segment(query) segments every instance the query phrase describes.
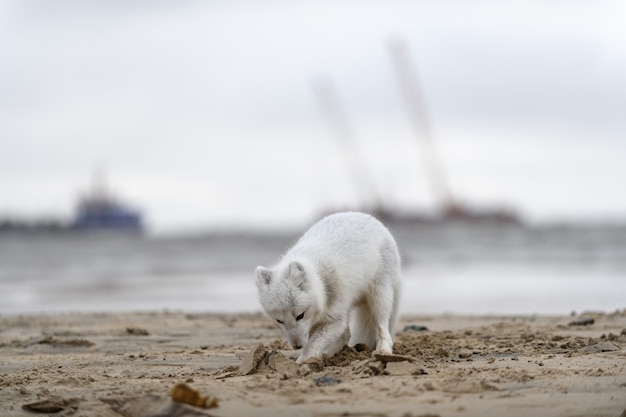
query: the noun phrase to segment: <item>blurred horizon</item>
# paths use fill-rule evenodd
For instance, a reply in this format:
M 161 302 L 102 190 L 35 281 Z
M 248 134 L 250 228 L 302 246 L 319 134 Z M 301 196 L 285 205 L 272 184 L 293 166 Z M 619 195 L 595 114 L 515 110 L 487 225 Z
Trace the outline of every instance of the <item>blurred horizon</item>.
M 288 233 L 235 234 L 155 237 L 147 239 L 125 234 L 37 233 L 0 234 L 0 314 L 58 313 L 72 311 L 154 311 L 167 310 L 225 312 L 260 312 L 254 269 L 258 265 L 270 266 L 292 244 L 299 232 Z M 506 225 L 492 227 L 449 223 L 432 227 L 405 225 L 389 227 L 399 246 L 403 267 L 403 291 L 400 308 L 403 313 L 508 314 L 564 314 L 591 310 L 609 312 L 625 308 L 623 295 L 626 291 L 626 226 L 614 227 L 576 227 L 528 228 Z
M 523 1 L 512 4 L 493 1 L 285 2 L 218 1 L 148 2 L 61 1 L 48 4 L 34 1 L 0 0 L 0 218 L 71 220 L 78 198 L 91 188 L 93 170 L 105 170 L 107 186 L 117 197 L 144 212 L 149 232 L 159 234 L 228 229 L 298 229 L 325 212 L 343 208 L 356 209 L 377 205 L 404 212 L 435 213 L 440 202 L 429 187 L 422 147 L 404 103 L 389 48 L 391 40 L 404 42 L 445 177 L 455 200 L 470 207 L 512 209 L 532 225 L 553 222 L 626 222 L 626 199 L 621 191 L 626 167 L 626 4 L 618 1 L 574 2 Z M 320 77 L 329 79 L 351 137 L 342 144 L 312 87 Z

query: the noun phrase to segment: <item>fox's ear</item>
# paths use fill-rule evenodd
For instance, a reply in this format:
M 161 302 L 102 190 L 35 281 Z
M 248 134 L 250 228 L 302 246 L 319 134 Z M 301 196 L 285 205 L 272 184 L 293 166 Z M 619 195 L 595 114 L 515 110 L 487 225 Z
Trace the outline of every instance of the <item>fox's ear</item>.
M 271 281 L 273 276 L 272 271 L 264 267 L 260 266 L 256 267 L 256 272 L 258 284 L 263 285 L 268 285 Z
M 300 263 L 296 261 L 290 263 L 288 271 L 288 276 L 297 287 L 303 288 L 305 283 L 307 279 L 306 272 L 304 266 Z

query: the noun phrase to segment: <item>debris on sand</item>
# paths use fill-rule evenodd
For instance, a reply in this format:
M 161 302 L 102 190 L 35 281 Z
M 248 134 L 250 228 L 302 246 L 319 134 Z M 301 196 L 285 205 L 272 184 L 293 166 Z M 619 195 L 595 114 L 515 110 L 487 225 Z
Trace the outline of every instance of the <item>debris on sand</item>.
M 146 330 L 146 329 L 138 327 L 127 327 L 125 332 L 129 335 L 138 336 L 147 336 L 151 334 Z
M 596 353 L 607 352 L 618 351 L 622 349 L 621 346 L 613 342 L 607 341 L 609 342 L 602 342 L 591 345 L 584 349 L 584 353 Z
M 54 337 L 50 335 L 46 335 L 41 339 L 36 342 L 37 344 L 50 345 L 54 347 L 90 347 L 94 345 L 94 343 L 88 340 L 84 339 L 61 339 Z
M 595 323 L 595 319 L 593 318 L 582 318 L 582 319 L 574 321 L 569 323 L 568 326 L 585 326 L 592 325 Z
M 219 400 L 215 397 L 203 396 L 197 391 L 193 389 L 184 383 L 179 383 L 172 389 L 171 394 L 173 401 L 190 405 L 200 408 L 208 409 L 218 407 Z
M 239 367 L 239 375 L 250 375 L 263 370 L 268 370 L 275 371 L 288 377 L 297 374 L 299 367 L 294 361 L 283 354 L 275 350 L 267 350 L 265 346 L 261 343 L 259 343 L 247 353 Z
M 117 415 L 129 417 L 209 417 L 212 416 L 200 408 L 183 403 L 174 401 L 167 397 L 154 394 L 119 398 L 103 398 L 100 401 L 108 405 Z
M 255 372 L 259 364 L 264 358 L 266 354 L 266 349 L 262 343 L 258 343 L 244 358 L 239 368 L 240 375 L 249 375 Z
M 67 406 L 71 405 L 72 401 L 50 398 L 52 399 L 48 399 L 24 405 L 21 407 L 25 410 L 38 413 L 44 413 L 48 414 L 55 413 L 65 410 Z
M 284 375 L 290 376 L 297 374 L 299 367 L 294 361 L 278 351 L 272 350 L 266 354 L 266 360 L 267 366 L 271 369 Z
M 415 361 L 413 357 L 407 355 L 403 355 L 393 354 L 376 351 L 373 351 L 372 357 L 376 360 L 384 363 L 391 362 L 401 362 L 406 361 L 411 362 Z

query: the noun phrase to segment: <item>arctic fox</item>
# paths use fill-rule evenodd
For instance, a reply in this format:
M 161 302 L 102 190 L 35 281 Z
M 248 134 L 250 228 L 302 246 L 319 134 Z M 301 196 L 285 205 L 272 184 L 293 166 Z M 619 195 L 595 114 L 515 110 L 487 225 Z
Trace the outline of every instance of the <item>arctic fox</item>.
M 268 268 L 260 266 L 256 268 L 257 284 L 261 303 L 268 317 L 276 321 L 293 347 L 297 349 L 304 347 L 296 362 L 301 364 L 309 358 L 335 355 L 346 344 L 353 345 L 363 343 L 383 353 L 392 353 L 393 343 L 392 337 L 396 323 L 401 286 L 401 264 L 396 242 L 386 227 L 371 215 L 355 212 L 344 212 L 327 216 L 312 226 L 282 258 L 274 267 Z

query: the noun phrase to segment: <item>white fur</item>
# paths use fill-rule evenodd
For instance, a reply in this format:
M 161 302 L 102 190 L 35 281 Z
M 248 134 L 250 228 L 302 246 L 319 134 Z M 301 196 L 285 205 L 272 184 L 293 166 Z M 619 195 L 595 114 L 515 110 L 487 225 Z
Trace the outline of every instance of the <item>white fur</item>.
M 389 231 L 378 220 L 367 214 L 355 212 L 347 212 L 329 215 L 312 226 L 273 268 L 256 267 L 257 283 L 261 303 L 268 317 L 277 321 L 293 348 L 304 347 L 296 363 L 301 363 L 310 358 L 336 354 L 347 343 L 352 346 L 358 343 L 366 343 L 370 348 L 391 354 L 393 346 L 392 337 L 398 313 L 398 305 L 401 288 L 400 259 L 395 241 Z

